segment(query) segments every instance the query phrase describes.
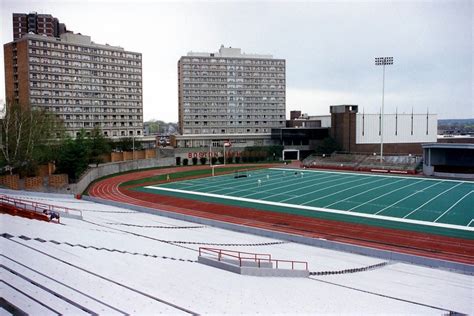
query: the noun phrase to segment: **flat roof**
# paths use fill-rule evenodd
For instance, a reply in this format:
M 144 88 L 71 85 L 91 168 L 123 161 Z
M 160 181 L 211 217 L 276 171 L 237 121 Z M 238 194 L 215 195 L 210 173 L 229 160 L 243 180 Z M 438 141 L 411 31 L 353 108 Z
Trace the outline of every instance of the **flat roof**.
M 454 149 L 473 149 L 474 151 L 474 144 L 466 143 L 425 143 L 427 144 L 422 144 L 422 147 L 425 148 L 435 148 Z

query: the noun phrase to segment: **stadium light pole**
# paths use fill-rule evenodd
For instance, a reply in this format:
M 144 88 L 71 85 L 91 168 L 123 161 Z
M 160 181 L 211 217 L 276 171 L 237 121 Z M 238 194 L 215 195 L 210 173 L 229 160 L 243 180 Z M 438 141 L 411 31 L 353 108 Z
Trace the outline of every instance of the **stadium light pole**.
M 388 65 L 392 65 L 393 63 L 393 57 L 375 57 L 375 65 L 378 66 L 383 66 L 383 79 L 382 98 L 381 119 L 381 124 L 380 131 L 381 135 L 380 150 L 380 162 L 382 165 L 383 161 L 383 147 L 384 123 L 383 125 L 384 119 L 384 96 L 385 74 L 385 66 Z

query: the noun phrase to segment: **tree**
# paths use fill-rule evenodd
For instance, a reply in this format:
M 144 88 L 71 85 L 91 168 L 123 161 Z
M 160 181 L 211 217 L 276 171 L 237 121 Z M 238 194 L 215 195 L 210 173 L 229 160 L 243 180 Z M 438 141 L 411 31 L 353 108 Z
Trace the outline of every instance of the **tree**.
M 326 137 L 328 138 L 323 139 L 319 145 L 317 146 L 316 151 L 319 154 L 332 154 L 333 152 L 341 150 L 341 148 L 337 142 L 332 138 L 330 137 Z
M 62 123 L 53 115 L 43 110 L 33 109 L 29 106 L 21 105 L 16 103 L 5 105 L 3 110 L 5 114 L 0 126 L 0 166 L 4 170 L 8 169 L 11 173 L 16 172 L 30 174 L 34 172 L 39 162 L 43 159 L 54 158 L 55 152 L 50 149 L 63 134 L 64 129 Z
M 74 139 L 67 137 L 63 143 L 61 147 L 59 157 L 56 165 L 58 173 L 67 173 L 71 181 L 76 181 L 87 168 L 89 163 L 90 153 L 90 149 L 88 141 L 85 136 L 85 131 L 82 129 L 78 136 Z
M 113 143 L 112 147 L 120 151 L 126 151 L 141 150 L 142 146 L 141 142 L 135 140 L 131 137 L 122 137 L 124 138 L 120 138 L 118 142 Z
M 89 139 L 88 137 L 89 157 L 89 163 L 93 163 L 97 165 L 102 162 L 103 162 L 102 155 L 110 152 L 110 146 L 108 140 L 104 137 L 102 132 L 99 127 L 95 127 L 91 132 Z

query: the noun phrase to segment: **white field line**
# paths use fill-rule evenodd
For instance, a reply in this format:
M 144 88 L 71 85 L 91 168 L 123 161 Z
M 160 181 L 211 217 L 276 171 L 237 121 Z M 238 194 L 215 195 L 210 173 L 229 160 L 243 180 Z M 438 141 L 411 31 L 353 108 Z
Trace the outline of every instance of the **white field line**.
M 472 181 L 452 180 L 448 180 L 450 179 L 443 180 L 413 176 L 403 176 L 393 175 L 389 176 L 376 174 L 361 173 L 357 173 L 357 171 L 353 172 L 328 171 L 310 170 L 312 169 L 304 169 L 304 172 L 321 173 L 328 173 L 343 174 L 352 175 L 356 174 L 361 175 L 372 177 L 379 177 L 394 178 L 415 179 L 431 181 L 455 182 L 457 183 L 461 182 L 463 183 L 472 184 Z M 303 169 L 299 169 L 277 168 L 270 168 L 268 169 L 275 170 L 288 170 L 292 171 L 299 170 L 303 171 Z
M 388 195 L 400 190 L 404 189 L 408 187 L 419 183 L 424 182 L 424 180 L 422 180 L 410 184 L 406 186 L 402 187 L 399 188 L 388 192 L 372 199 L 358 205 L 348 210 L 349 211 L 351 211 L 364 205 L 368 204 L 373 201 L 379 199 L 384 196 Z
M 436 218 L 434 222 L 436 223 L 437 221 L 453 208 L 465 198 L 474 192 L 474 191 L 470 191 L 461 198 L 449 208 L 444 212 L 437 218 Z
M 308 177 L 306 181 L 302 181 L 299 179 L 293 179 L 287 182 L 291 184 L 283 186 L 279 186 L 275 187 L 274 183 L 282 183 L 279 181 L 269 182 L 263 177 L 264 183 L 262 187 L 268 186 L 273 188 L 265 191 L 259 190 L 258 192 L 254 192 L 248 195 L 248 196 L 259 193 L 264 192 L 269 192 L 274 190 L 284 188 L 282 187 L 294 186 L 294 182 L 298 183 L 313 182 L 317 180 L 325 179 L 335 177 L 338 175 L 325 175 L 321 177 L 316 177 L 310 178 Z M 254 191 L 255 182 L 253 180 L 257 180 L 260 178 L 256 178 L 250 179 L 244 183 L 240 185 L 236 186 L 232 186 L 232 188 L 236 188 L 246 186 L 244 189 L 233 191 L 233 193 L 251 190 Z M 229 188 L 220 188 L 219 190 L 209 191 L 209 193 L 213 193 L 228 189 Z M 288 191 L 284 193 L 291 192 L 292 191 Z
M 301 204 L 302 205 L 306 205 L 315 201 L 331 196 L 342 193 L 343 192 L 362 186 L 372 184 L 378 182 L 386 180 L 384 179 L 378 179 L 373 181 L 367 182 L 353 186 L 350 187 L 333 193 L 317 198 Z M 345 184 L 344 182 L 343 184 Z
M 375 215 L 377 215 L 387 209 L 409 198 L 417 194 L 426 189 L 428 189 L 434 186 L 438 185 L 443 182 L 437 182 L 427 187 L 422 189 L 421 191 L 417 191 L 401 199 L 396 201 L 397 202 L 390 204 L 392 205 L 387 206 L 384 208 L 375 213 Z
M 472 219 L 467 226 L 470 227 L 471 225 L 474 221 L 474 219 Z
M 431 226 L 467 231 L 474 231 L 474 227 L 466 227 L 457 225 L 440 223 L 435 223 L 416 220 L 398 218 L 380 215 L 369 214 L 344 211 L 307 206 L 297 205 L 292 204 L 268 201 L 221 195 L 208 193 L 189 191 L 160 187 L 146 186 L 145 188 L 149 189 L 188 194 L 193 195 L 210 197 L 244 202 L 248 202 L 260 204 L 290 208 L 295 209 L 300 209 L 330 213 L 375 219 L 385 220 L 397 222 L 415 224 L 427 226 Z
M 299 185 L 300 184 L 308 182 L 313 183 L 312 185 L 306 186 L 304 187 L 305 189 L 311 187 L 319 185 L 336 181 L 341 180 L 341 178 L 332 179 L 332 178 L 336 177 L 338 175 L 329 175 L 329 176 L 318 178 L 316 179 L 307 177 L 306 180 L 300 181 L 302 180 L 297 180 Z M 272 187 L 274 188 L 266 191 L 266 192 L 270 192 L 275 190 L 279 190 L 286 187 L 294 187 L 294 183 L 282 186 Z M 286 191 L 283 193 L 285 194 L 296 191 L 300 191 L 304 188 L 298 187 L 297 188 L 292 190 Z M 267 199 L 276 196 L 282 195 L 282 193 L 276 193 L 266 197 L 264 198 Z M 257 192 L 255 193 L 249 194 L 242 197 L 247 197 L 261 192 Z M 331 177 L 331 180 L 328 180 L 320 182 L 319 181 L 323 179 L 327 179 Z M 318 183 L 314 183 L 315 180 L 318 180 Z M 315 191 L 311 191 L 314 192 L 318 192 L 319 190 Z
M 463 183 L 458 183 L 458 184 L 440 193 L 415 209 L 411 212 L 404 216 L 403 218 L 406 218 L 426 205 L 440 196 L 444 194 L 445 194 L 453 189 L 458 186 L 462 184 Z
M 266 181 L 265 176 L 268 172 L 263 172 L 259 170 L 249 174 L 249 175 L 246 179 L 242 179 L 238 182 L 242 182 L 241 184 L 235 185 L 236 181 L 234 178 L 228 179 L 229 174 L 225 175 L 219 175 L 220 177 L 225 176 L 227 177 L 220 181 L 215 181 L 216 176 L 209 180 L 212 184 L 206 184 L 202 183 L 202 179 L 194 179 L 188 181 L 198 181 L 201 182 L 193 185 L 199 189 L 200 188 L 206 189 L 206 192 L 211 193 L 215 193 L 221 191 L 227 190 L 228 188 L 227 183 L 230 187 L 234 188 L 245 187 L 241 190 L 237 190 L 233 192 L 247 191 L 254 188 L 255 180 L 261 179 Z M 324 175 L 322 178 L 332 176 L 337 176 L 335 175 Z M 251 178 L 250 175 L 254 175 L 257 173 L 259 174 Z M 318 174 L 315 177 L 321 178 Z M 264 184 L 262 187 L 266 186 Z M 217 188 L 213 190 L 212 188 Z
M 344 199 L 340 200 L 337 201 L 328 205 L 325 205 L 324 208 L 326 208 L 333 205 L 353 198 L 357 196 L 362 195 L 368 192 L 379 189 L 383 187 L 387 186 L 403 181 L 407 180 L 405 179 L 401 179 L 394 182 L 392 182 L 379 186 L 373 188 L 359 193 L 348 197 Z
M 346 182 L 339 183 L 326 187 L 313 191 L 307 192 L 309 193 L 300 194 L 299 197 L 300 197 L 311 194 L 331 188 L 341 185 L 355 182 L 363 180 L 365 180 L 364 178 L 361 178 L 350 181 L 346 181 Z M 278 202 L 282 203 L 280 202 L 285 202 L 292 199 L 285 199 Z M 321 183 L 317 183 L 315 184 L 308 187 L 310 187 L 318 185 L 322 184 Z M 301 188 L 299 188 L 295 190 L 301 190 Z M 340 180 L 339 178 L 338 180 Z M 306 188 L 308 188 L 307 186 Z M 293 191 L 295 191 L 294 189 Z

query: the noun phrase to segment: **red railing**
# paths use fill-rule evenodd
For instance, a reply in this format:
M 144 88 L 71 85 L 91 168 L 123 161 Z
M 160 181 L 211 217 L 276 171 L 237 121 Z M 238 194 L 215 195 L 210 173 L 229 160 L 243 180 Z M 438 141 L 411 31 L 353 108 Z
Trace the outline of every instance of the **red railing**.
M 71 214 L 78 213 L 82 218 L 82 212 L 81 210 L 64 207 L 26 200 L 15 198 L 5 195 L 0 195 L 0 204 L 13 206 L 20 209 L 25 210 L 41 213 L 46 210 L 48 211 L 61 212 Z
M 304 270 L 308 270 L 308 263 L 303 261 L 272 259 L 270 254 L 266 254 L 250 253 L 247 252 L 235 251 L 215 248 L 199 247 L 199 256 L 202 256 L 204 254 L 210 255 L 216 257 L 219 262 L 225 257 L 238 261 L 240 266 L 242 267 L 242 262 L 248 261 L 257 263 L 257 265 L 260 269 L 262 262 L 275 263 L 275 269 L 282 269 L 291 266 L 292 271 L 299 266 L 304 266 Z

